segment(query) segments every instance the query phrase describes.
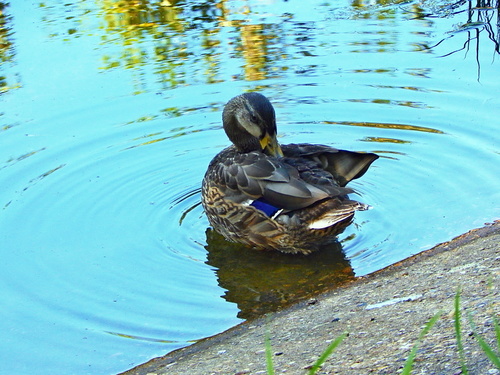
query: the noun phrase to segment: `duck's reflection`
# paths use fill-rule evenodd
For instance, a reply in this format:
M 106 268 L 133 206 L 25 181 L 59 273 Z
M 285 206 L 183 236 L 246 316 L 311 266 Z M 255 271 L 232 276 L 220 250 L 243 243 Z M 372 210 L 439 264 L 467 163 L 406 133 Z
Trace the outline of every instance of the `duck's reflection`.
M 274 251 L 260 251 L 249 249 L 242 245 L 227 241 L 210 227 L 206 232 L 207 242 L 207 264 L 215 268 L 218 278 L 219 285 L 226 290 L 223 298 L 238 305 L 240 312 L 237 316 L 244 319 L 250 319 L 266 313 L 274 311 L 298 301 L 303 300 L 322 292 L 337 287 L 354 279 L 354 273 L 345 255 L 339 242 L 334 242 L 317 252 L 307 255 L 296 255 L 284 254 Z

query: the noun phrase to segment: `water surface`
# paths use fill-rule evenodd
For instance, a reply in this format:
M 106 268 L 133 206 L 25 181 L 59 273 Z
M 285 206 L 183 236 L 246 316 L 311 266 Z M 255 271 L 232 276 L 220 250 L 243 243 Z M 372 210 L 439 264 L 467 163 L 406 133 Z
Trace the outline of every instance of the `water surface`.
M 2 255 L 0 360 L 4 373 L 112 374 L 222 331 L 245 320 L 375 271 L 499 217 L 499 56 L 497 10 L 449 6 L 439 1 L 322 2 L 266 1 L 201 2 L 53 1 L 47 2 L 0 2 L 0 250 Z M 245 91 L 258 91 L 269 97 L 276 108 L 280 143 L 321 143 L 350 150 L 376 152 L 381 156 L 363 177 L 351 184 L 359 199 L 374 208 L 357 214 L 354 224 L 331 246 L 309 257 L 253 252 L 226 242 L 211 230 L 199 204 L 201 179 L 211 158 L 229 143 L 221 127 L 221 111 L 226 100 Z

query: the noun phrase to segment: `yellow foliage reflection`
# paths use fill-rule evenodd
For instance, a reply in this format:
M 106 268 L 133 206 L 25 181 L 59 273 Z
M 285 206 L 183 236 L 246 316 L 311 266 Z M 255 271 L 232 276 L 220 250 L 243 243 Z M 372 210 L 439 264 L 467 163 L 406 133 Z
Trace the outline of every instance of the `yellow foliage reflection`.
M 103 69 L 112 69 L 116 68 L 137 69 L 153 60 L 156 67 L 155 71 L 161 78 L 164 88 L 187 84 L 186 75 L 196 73 L 191 67 L 202 63 L 202 68 L 197 66 L 198 72 L 203 71 L 204 83 L 221 82 L 220 73 L 221 28 L 230 27 L 239 31 L 236 43 L 229 41 L 234 55 L 243 58 L 242 77 L 246 80 L 253 81 L 268 78 L 271 70 L 268 62 L 272 54 L 268 46 L 276 37 L 272 29 L 263 24 L 253 24 L 238 20 L 231 20 L 235 12 L 248 15 L 252 11 L 247 7 L 235 10 L 226 9 L 224 0 L 201 5 L 178 3 L 171 0 L 153 4 L 146 0 L 99 0 L 99 6 L 102 10 L 104 25 L 103 43 L 123 44 L 121 55 L 103 55 Z M 193 38 L 193 31 L 198 31 L 198 37 Z M 151 42 L 154 46 L 152 52 Z
M 122 44 L 123 48 L 120 55 L 106 55 L 102 56 L 103 64 L 102 69 L 108 70 L 120 67 L 140 71 L 142 67 L 157 62 L 155 71 L 164 87 L 173 87 L 184 83 L 183 74 L 175 72 L 187 55 L 185 46 L 175 43 L 172 36 L 181 35 L 185 29 L 185 23 L 179 16 L 182 12 L 182 8 L 176 7 L 174 1 L 164 2 L 153 4 L 146 0 L 100 0 L 99 4 L 104 21 L 102 43 Z M 142 92 L 141 80 L 139 76 L 136 83 L 136 93 Z M 154 44 L 152 49 L 150 43 L 151 39 Z
M 152 5 L 146 0 L 101 0 L 100 2 L 106 24 L 108 30 L 116 29 L 118 28 L 122 30 L 129 31 L 136 29 L 145 28 L 156 27 L 162 24 L 167 24 L 178 31 L 183 31 L 183 26 L 178 19 L 178 14 L 183 10 L 174 6 L 175 1 L 167 2 L 165 1 L 158 4 Z
M 445 134 L 441 130 L 425 127 L 413 125 L 403 124 L 387 123 L 365 122 L 341 121 L 337 122 L 331 121 L 322 121 L 323 124 L 342 125 L 377 128 L 392 129 L 405 130 L 432 133 L 441 134 Z
M 0 62 L 4 62 L 9 61 L 12 57 L 12 43 L 10 39 L 11 30 L 8 24 L 11 19 L 7 13 L 6 14 L 6 9 L 9 3 L 0 2 Z
M 135 93 L 145 91 L 151 73 L 164 90 L 184 85 L 217 83 L 233 79 L 251 81 L 278 78 L 278 74 L 321 73 L 321 55 L 309 51 L 321 47 L 317 26 L 322 20 L 299 22 L 296 14 L 275 12 L 268 18 L 262 11 L 262 4 L 258 1 L 231 2 L 226 0 L 206 0 L 202 2 L 167 0 L 83 0 L 64 4 L 39 4 L 46 11 L 41 21 L 51 27 L 50 37 L 62 37 L 66 40 L 91 35 L 100 37 L 101 70 L 125 69 L 131 72 Z M 345 43 L 350 53 L 394 53 L 409 49 L 401 35 L 400 23 L 422 18 L 423 31 L 411 31 L 422 38 L 413 38 L 409 47 L 414 51 L 430 53 L 435 46 L 430 46 L 427 31 L 437 8 L 445 15 L 459 10 L 449 6 L 441 8 L 430 2 L 414 2 L 410 4 L 405 0 L 352 0 L 346 14 L 349 19 L 373 19 L 372 25 Z M 499 51 L 498 30 L 494 30 L 492 20 L 499 10 L 479 5 L 487 3 L 483 0 L 476 0 L 477 7 L 470 7 L 467 21 L 452 34 L 467 33 L 471 41 L 478 39 L 480 31 L 484 29 L 495 43 L 495 52 Z M 8 3 L 0 2 L 0 60 L 5 61 L 13 51 L 4 9 Z M 389 66 L 369 67 L 360 65 L 351 72 L 368 73 L 401 74 L 396 68 Z M 406 69 L 404 73 L 417 77 L 430 77 L 431 68 L 418 67 Z M 311 57 L 305 67 L 291 68 L 296 65 L 296 55 Z M 421 102 L 393 102 L 386 103 L 425 109 Z M 236 63 L 236 71 L 221 68 L 229 62 Z M 8 87 L 4 78 L 0 78 L 0 88 Z M 335 7 L 322 6 L 329 12 Z
M 241 25 L 242 49 L 243 55 L 245 59 L 245 78 L 250 81 L 261 80 L 266 78 L 266 64 L 265 62 L 267 53 L 266 52 L 266 37 L 263 33 L 263 25 Z
M 8 14 L 7 10 L 9 3 L 0 1 L 0 67 L 4 64 L 8 63 L 13 61 L 14 57 L 14 51 L 12 39 L 12 30 L 9 24 L 11 23 L 12 17 Z M 11 77 L 7 77 L 0 73 L 0 94 L 1 94 L 12 89 L 20 87 L 18 83 L 14 84 L 9 82 Z M 2 130 L 6 130 L 5 125 Z

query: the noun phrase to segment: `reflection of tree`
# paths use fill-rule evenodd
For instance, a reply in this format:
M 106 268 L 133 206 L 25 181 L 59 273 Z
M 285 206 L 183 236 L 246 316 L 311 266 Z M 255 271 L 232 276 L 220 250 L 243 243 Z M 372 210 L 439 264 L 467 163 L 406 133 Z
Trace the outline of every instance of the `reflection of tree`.
M 286 73 L 295 56 L 315 57 L 314 51 L 323 49 L 318 37 L 318 21 L 293 21 L 294 15 L 289 13 L 278 16 L 287 22 L 264 22 L 255 18 L 260 9 L 250 9 L 252 2 L 242 2 L 244 6 L 223 0 L 201 0 L 194 2 L 166 0 L 86 0 L 72 5 L 71 16 L 66 21 L 61 15 L 61 11 L 52 14 L 49 6 L 43 5 L 47 15 L 43 19 L 45 24 L 56 21 L 72 24 L 59 34 L 68 39 L 91 34 L 100 37 L 100 49 L 103 70 L 128 70 L 131 74 L 137 93 L 145 90 L 152 75 L 164 90 L 179 86 L 198 83 L 207 84 L 235 79 L 254 81 L 274 78 Z M 407 8 L 404 0 L 352 0 L 351 5 L 340 18 L 372 18 L 380 21 L 377 27 L 357 35 L 348 45 L 353 46 L 352 52 L 398 52 L 401 40 L 397 6 Z M 485 31 L 494 42 L 498 53 L 498 34 L 491 26 L 492 11 L 477 7 L 469 8 L 469 20 L 460 31 L 471 33 Z M 317 71 L 321 57 L 317 59 L 302 59 L 309 64 L 287 72 L 304 74 Z M 433 17 L 423 9 L 428 8 L 432 2 L 423 1 L 409 4 L 417 18 Z M 446 14 L 454 14 L 463 0 L 446 8 Z M 424 43 L 417 43 L 418 48 L 433 48 Z M 480 6 L 490 2 L 484 0 L 476 0 Z M 98 8 L 97 12 L 88 9 L 96 4 Z M 467 42 L 480 37 L 471 35 Z M 50 35 L 58 35 L 61 29 L 58 24 L 59 29 Z M 335 7 L 324 7 L 333 13 Z M 90 21 L 93 26 L 87 27 Z
M 66 41 L 84 36 L 96 36 L 100 38 L 100 50 L 102 54 L 101 70 L 127 70 L 132 73 L 137 92 L 142 91 L 151 72 L 164 89 L 195 83 L 213 83 L 236 78 L 248 80 L 258 80 L 268 78 L 277 70 L 274 66 L 280 63 L 283 47 L 277 35 L 284 35 L 282 24 L 254 23 L 245 17 L 251 14 L 250 8 L 238 9 L 226 6 L 228 0 L 209 0 L 193 2 L 183 2 L 175 0 L 85 0 L 75 4 L 65 4 L 63 9 L 60 4 L 40 5 L 45 14 L 42 18 L 44 25 L 50 28 L 49 37 L 61 38 Z M 221 68 L 222 64 L 226 64 L 235 56 L 244 60 L 237 72 Z M 71 12 L 72 16 L 64 18 L 61 14 Z
M 150 67 L 153 60 L 155 73 L 159 76 L 163 88 L 175 87 L 202 78 L 198 75 L 202 72 L 204 83 L 220 82 L 220 61 L 224 46 L 221 34 L 222 28 L 226 26 L 236 27 L 239 32 L 239 41 L 230 44 L 234 54 L 242 56 L 245 60 L 244 71 L 244 78 L 248 80 L 258 80 L 267 78 L 266 74 L 269 70 L 268 46 L 276 37 L 271 26 L 257 24 L 250 24 L 240 21 L 227 21 L 231 14 L 224 6 L 224 2 L 207 1 L 200 4 L 177 3 L 173 1 L 167 1 L 151 3 L 147 0 L 100 0 L 100 6 L 103 11 L 105 21 L 103 43 L 121 43 L 123 47 L 121 55 L 108 55 L 104 56 L 104 69 L 125 68 L 140 71 L 147 63 Z
M 0 66 L 7 63 L 12 61 L 14 57 L 14 50 L 12 40 L 12 33 L 11 28 L 8 26 L 12 19 L 8 14 L 6 10 L 10 3 L 0 1 Z M 8 78 L 6 76 L 0 75 L 0 94 L 14 87 L 15 86 L 9 86 L 8 82 Z
M 141 69 L 152 60 L 164 66 L 156 71 L 161 77 L 161 82 L 170 86 L 176 86 L 183 83 L 182 74 L 175 74 L 176 67 L 180 66 L 186 54 L 186 48 L 175 42 L 173 36 L 182 35 L 185 29 L 185 23 L 178 18 L 183 9 L 175 6 L 174 2 L 163 2 L 152 5 L 146 0 L 101 0 L 100 5 L 104 19 L 103 36 L 103 45 L 110 44 L 121 44 L 123 48 L 120 55 L 103 55 L 104 69 L 110 69 L 119 68 L 132 69 L 140 73 Z M 152 50 L 150 46 L 152 41 L 153 45 Z
M 494 49 L 496 53 L 500 53 L 500 36 L 499 32 L 500 24 L 497 22 L 495 31 L 492 24 L 492 22 L 496 12 L 496 20 L 498 21 L 499 17 L 500 1 L 498 0 L 494 9 L 492 5 L 492 1 L 484 0 L 477 0 L 475 8 L 472 5 L 472 1 L 468 1 L 467 16 L 468 14 L 467 22 L 461 25 L 455 30 L 453 31 L 453 35 L 464 32 L 468 35 L 463 47 L 457 51 L 453 51 L 443 56 L 446 56 L 455 53 L 464 49 L 468 51 L 473 40 L 476 40 L 476 56 L 479 70 L 479 39 L 480 33 L 485 31 L 488 35 L 488 37 L 494 44 Z
M 450 36 L 441 40 L 436 44 L 427 48 L 431 49 L 437 46 L 447 39 L 459 35 L 466 35 L 465 41 L 462 47 L 456 50 L 449 52 L 441 57 L 445 57 L 460 51 L 469 51 L 475 40 L 475 53 L 478 69 L 478 80 L 480 76 L 480 64 L 479 55 L 480 37 L 481 33 L 486 33 L 488 38 L 493 44 L 495 53 L 500 53 L 500 0 L 476 0 L 475 7 L 472 0 L 459 0 L 460 1 L 444 6 L 429 13 L 420 12 L 417 18 L 425 18 L 449 16 L 463 13 L 467 14 L 467 19 L 465 23 L 458 25 L 455 30 L 450 31 Z M 466 10 L 463 8 L 467 4 Z
M 271 312 L 298 301 L 303 300 L 344 284 L 354 279 L 354 274 L 349 262 L 345 257 L 340 243 L 334 242 L 320 251 L 306 256 L 285 254 L 277 252 L 268 252 L 249 249 L 241 245 L 227 242 L 221 236 L 211 229 L 207 229 L 207 264 L 216 268 L 219 285 L 227 291 L 223 297 L 228 301 L 236 303 L 240 309 L 239 318 L 247 319 Z
M 261 80 L 266 78 L 266 49 L 265 38 L 263 32 L 263 24 L 257 25 L 242 25 L 241 30 L 242 44 L 241 48 L 246 61 L 245 68 L 245 75 L 247 80 Z
M 9 5 L 9 3 L 1 2 L 0 0 L 0 61 L 3 62 L 9 61 L 12 57 L 12 44 L 10 40 L 11 35 L 11 31 L 9 27 L 8 28 L 8 23 L 12 18 L 6 13 L 6 9 Z

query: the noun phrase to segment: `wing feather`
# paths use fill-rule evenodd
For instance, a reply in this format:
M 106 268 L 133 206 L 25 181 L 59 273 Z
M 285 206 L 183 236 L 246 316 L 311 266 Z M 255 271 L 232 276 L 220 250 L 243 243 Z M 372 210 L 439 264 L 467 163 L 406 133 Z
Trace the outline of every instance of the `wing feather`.
M 306 207 L 329 197 L 349 194 L 352 190 L 340 187 L 334 180 L 330 173 L 318 168 L 313 164 L 307 166 L 307 160 L 303 159 L 294 163 L 289 160 L 273 158 L 258 152 L 244 153 L 238 153 L 229 148 L 220 153 L 220 158 L 215 158 L 221 160 L 213 166 L 217 171 L 216 175 L 232 192 L 228 192 L 227 196 L 237 201 L 243 201 L 249 198 L 254 199 L 263 198 L 278 209 L 294 210 Z
M 335 179 L 342 188 L 352 180 L 362 176 L 373 162 L 378 159 L 378 155 L 371 153 L 362 153 L 336 149 L 325 145 L 297 144 L 289 144 L 281 147 L 286 157 L 293 159 L 307 159 L 316 163 L 318 167 L 329 172 Z

